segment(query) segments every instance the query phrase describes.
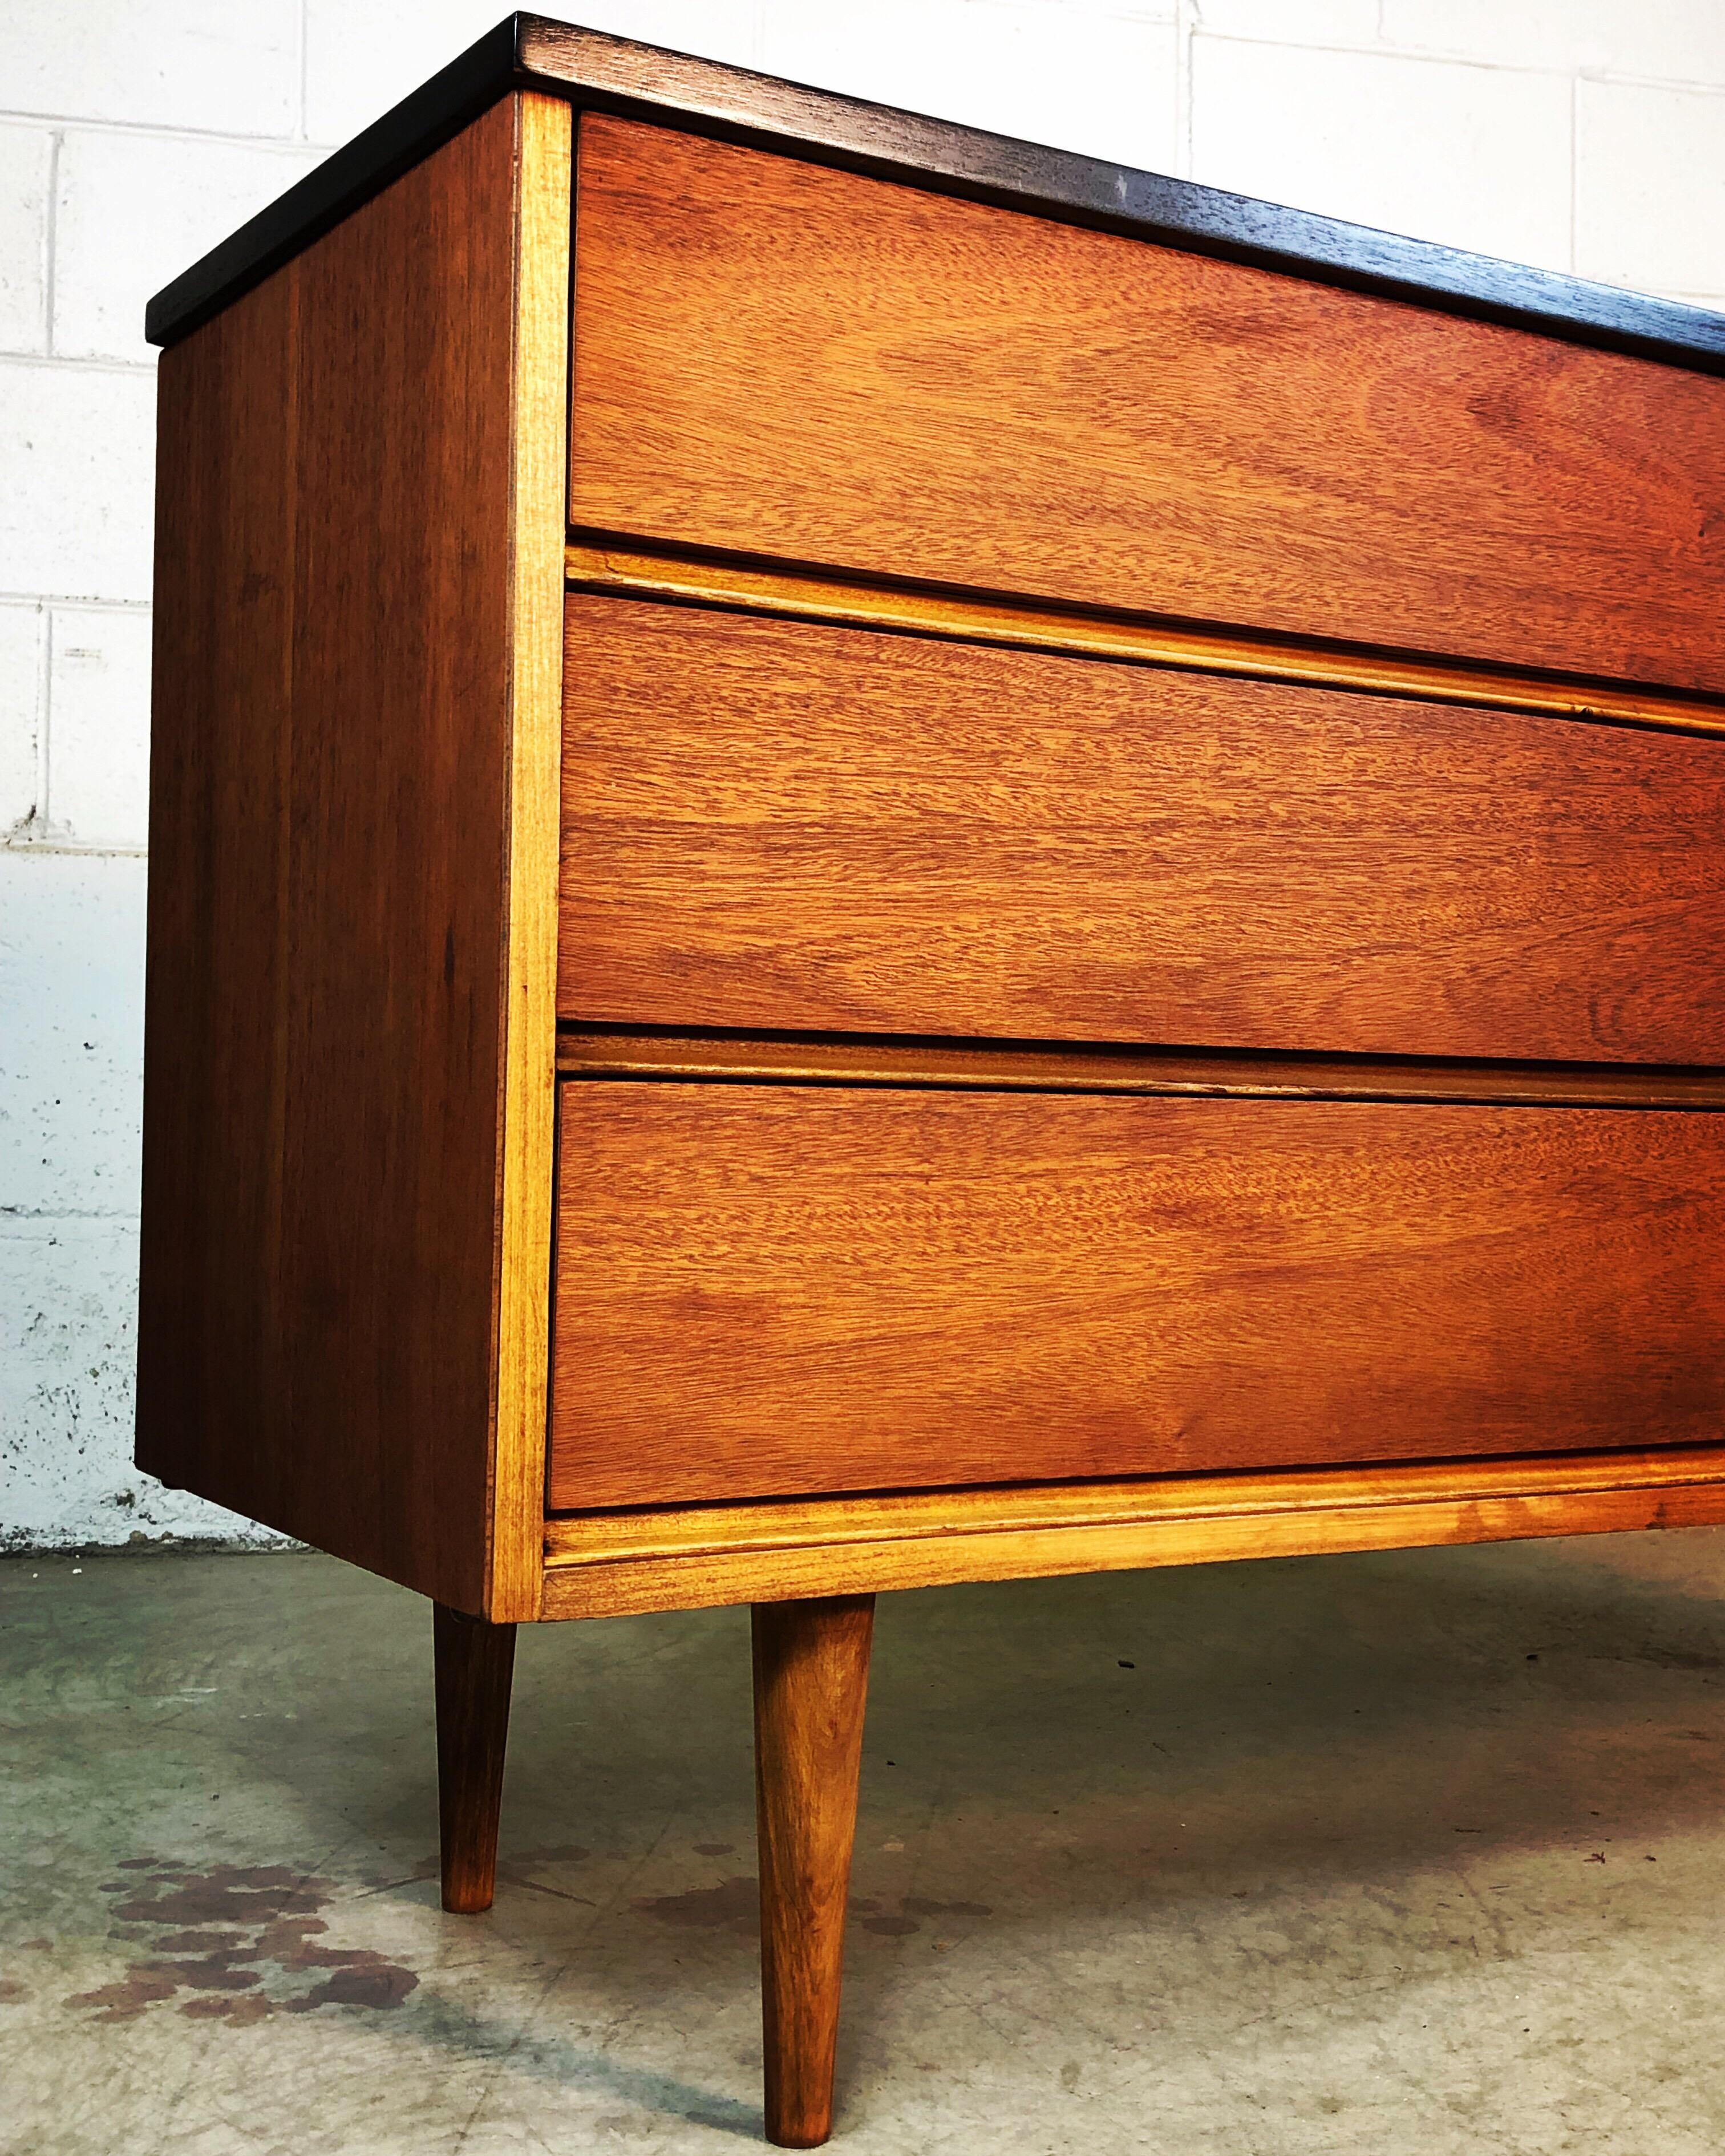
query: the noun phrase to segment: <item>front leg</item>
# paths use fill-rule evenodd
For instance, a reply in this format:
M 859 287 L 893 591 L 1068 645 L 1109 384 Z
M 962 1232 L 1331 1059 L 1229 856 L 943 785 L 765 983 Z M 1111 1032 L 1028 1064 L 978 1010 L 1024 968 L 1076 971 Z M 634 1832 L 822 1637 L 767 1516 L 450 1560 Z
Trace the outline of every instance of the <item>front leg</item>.
M 846 1899 L 852 1851 L 874 1607 L 872 1594 L 755 1604 L 752 1617 L 758 1843 L 762 1926 L 762 1975 L 766 2122 L 768 2139 L 786 2148 L 815 2148 L 829 2136 Z
M 516 1640 L 515 1625 L 490 1623 L 437 1603 L 433 1607 L 443 1907 L 453 1912 L 474 1913 L 490 1908 L 493 1899 L 505 1754 Z

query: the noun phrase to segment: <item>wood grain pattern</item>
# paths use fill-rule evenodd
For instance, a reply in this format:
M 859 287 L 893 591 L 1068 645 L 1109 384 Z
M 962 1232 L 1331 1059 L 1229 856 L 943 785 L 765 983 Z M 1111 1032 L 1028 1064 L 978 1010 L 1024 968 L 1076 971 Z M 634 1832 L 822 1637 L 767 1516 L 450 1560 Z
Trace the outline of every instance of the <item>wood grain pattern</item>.
M 1110 1092 L 1238 1098 L 1477 1102 L 1502 1105 L 1725 1108 L 1725 1070 L 1653 1065 L 1464 1061 L 1137 1048 L 1127 1045 L 855 1035 L 588 1029 L 570 1026 L 558 1033 L 557 1065 L 564 1075 L 1047 1091 Z
M 1725 993 L 1713 925 L 1725 881 L 1725 745 L 1687 737 L 596 596 L 568 599 L 559 1010 L 570 1021 L 968 1034 L 1388 1055 L 1706 1064 L 1725 1061 Z
M 490 1907 L 493 1899 L 516 1638 L 514 1624 L 495 1624 L 438 1604 L 434 1605 L 434 1625 L 442 1907 L 453 1913 L 479 1913 Z
M 149 1471 L 468 1611 L 485 1607 L 494 1427 L 509 904 L 515 567 L 522 528 L 513 511 L 519 105 L 509 99 L 163 358 L 162 377 L 137 1456 Z
M 560 99 L 528 94 L 517 100 L 520 135 L 516 163 L 510 617 L 511 703 L 505 1042 L 499 1238 L 495 1423 L 489 1511 L 487 1609 L 495 1620 L 531 1620 L 538 1614 L 547 1408 L 554 1129 L 559 834 L 557 802 L 562 732 L 562 549 L 567 475 L 563 422 L 567 393 L 572 149 L 571 110 Z
M 1574 1460 L 1399 1464 L 1360 1471 L 1174 1477 L 1128 1485 L 1080 1485 L 693 1508 L 683 1512 L 602 1515 L 550 1522 L 544 1614 L 563 1619 L 732 1604 L 772 1597 L 857 1593 L 1106 1570 L 1725 1523 L 1725 1468 L 1696 1448 L 1673 1448 L 1671 1455 L 1599 1453 L 1595 1475 L 1578 1473 Z
M 1692 692 L 1686 695 L 1487 667 L 1471 661 L 1424 660 L 1351 644 L 1295 641 L 1253 631 L 1218 632 L 1114 610 L 1056 607 L 1020 599 L 983 598 L 906 581 L 866 581 L 662 547 L 651 551 L 577 538 L 565 550 L 569 583 L 586 591 L 732 606 L 793 618 L 904 630 L 1029 649 L 1392 695 L 1493 709 L 1649 726 L 1716 736 L 1725 733 L 1725 700 Z
M 865 1595 L 756 1604 L 752 1617 L 762 1946 L 766 2138 L 775 2145 L 801 2149 L 821 2145 L 831 2132 L 843 1947 L 874 1614 L 874 1598 Z
M 1716 1437 L 1725 1406 L 1725 1121 L 1686 1112 L 1362 1105 L 587 1082 L 564 1088 L 549 1502 L 553 1511 L 757 1496 L 1701 1441 Z
M 1687 687 L 1725 688 L 1725 618 L 1717 605 L 1725 511 L 1725 397 L 1707 377 L 1106 234 L 1084 230 L 597 114 L 581 126 L 572 521 L 599 530 L 1219 623 Z

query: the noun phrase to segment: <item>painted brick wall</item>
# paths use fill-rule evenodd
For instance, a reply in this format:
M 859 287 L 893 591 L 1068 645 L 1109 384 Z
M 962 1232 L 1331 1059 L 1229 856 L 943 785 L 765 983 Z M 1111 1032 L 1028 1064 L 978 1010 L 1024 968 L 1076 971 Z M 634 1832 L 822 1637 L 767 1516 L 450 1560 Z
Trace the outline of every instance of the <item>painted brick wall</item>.
M 0 1537 L 14 1546 L 69 1547 L 171 1534 L 246 1537 L 244 1523 L 156 1488 L 128 1466 L 136 1241 L 153 382 L 140 326 L 146 295 L 496 19 L 493 0 L 8 0 L 0 13 Z M 592 0 L 583 19 L 604 28 L 941 115 L 1479 249 L 1725 307 L 1725 6 L 1721 0 Z

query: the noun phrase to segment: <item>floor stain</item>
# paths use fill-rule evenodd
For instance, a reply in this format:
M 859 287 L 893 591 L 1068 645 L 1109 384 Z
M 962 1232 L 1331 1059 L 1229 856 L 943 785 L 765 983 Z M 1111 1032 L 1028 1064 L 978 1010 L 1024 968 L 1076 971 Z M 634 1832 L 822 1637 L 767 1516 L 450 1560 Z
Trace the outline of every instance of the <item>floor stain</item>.
M 963 1900 L 947 1902 L 907 1894 L 900 1899 L 900 1913 L 875 1913 L 879 1905 L 873 1901 L 853 1902 L 852 1910 L 858 1912 L 859 1928 L 880 1937 L 904 1937 L 920 1932 L 922 1918 L 945 1916 L 965 1917 L 984 1917 L 993 1914 L 992 1906 Z
M 27 1999 L 31 1994 L 28 1987 L 20 1981 L 12 1979 L 0 1979 L 0 2005 L 17 2004 Z
M 877 1936 L 888 1937 L 901 1937 L 916 1933 L 922 1927 L 913 1917 L 885 1913 L 862 1916 L 858 1921 L 860 1928 Z
M 285 1867 L 218 1865 L 203 1871 L 155 1858 L 132 1858 L 116 1866 L 132 1876 L 110 1881 L 100 1891 L 116 1898 L 110 1913 L 116 1932 L 147 1949 L 121 1979 L 62 2002 L 107 2025 L 132 2021 L 154 2006 L 176 2001 L 182 2015 L 245 2027 L 277 2012 L 303 2013 L 329 2005 L 377 2010 L 398 2007 L 418 1986 L 418 1974 L 372 1949 L 345 1949 L 317 1943 L 330 1930 L 321 1915 L 337 1893 L 336 1882 Z
M 568 1842 L 509 1852 L 509 1861 L 519 1869 L 562 1863 L 579 1863 L 586 1861 L 592 1854 L 590 1848 Z
M 639 1912 L 677 1925 L 706 1928 L 729 1927 L 748 1935 L 758 1935 L 760 1926 L 758 1881 L 752 1876 L 732 1876 L 714 1887 L 660 1897 L 636 1899 L 633 1906 Z

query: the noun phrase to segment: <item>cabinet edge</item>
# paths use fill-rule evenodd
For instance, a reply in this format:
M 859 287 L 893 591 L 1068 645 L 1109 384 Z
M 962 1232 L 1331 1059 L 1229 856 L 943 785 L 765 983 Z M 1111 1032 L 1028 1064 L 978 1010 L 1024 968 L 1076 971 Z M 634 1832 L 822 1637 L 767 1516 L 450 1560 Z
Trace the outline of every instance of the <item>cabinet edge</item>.
M 516 247 L 510 608 L 511 725 L 504 1009 L 506 1015 L 501 1127 L 495 1433 L 490 1476 L 485 1613 L 495 1622 L 529 1620 L 539 1613 L 548 1399 L 555 1130 L 559 767 L 562 718 L 563 536 L 567 488 L 567 407 L 572 239 L 572 113 L 562 99 L 524 91 L 516 97 Z

